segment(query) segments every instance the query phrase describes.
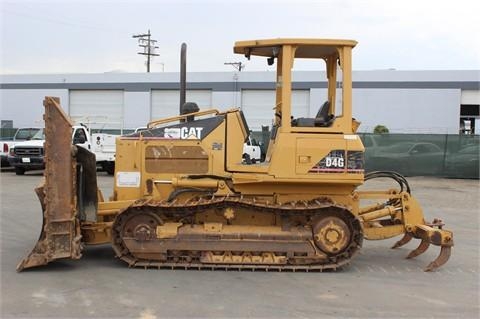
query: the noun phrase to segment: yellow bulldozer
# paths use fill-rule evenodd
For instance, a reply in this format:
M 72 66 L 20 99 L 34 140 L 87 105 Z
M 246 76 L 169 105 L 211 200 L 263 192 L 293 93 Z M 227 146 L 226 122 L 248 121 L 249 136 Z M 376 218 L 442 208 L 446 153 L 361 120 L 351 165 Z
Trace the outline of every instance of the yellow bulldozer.
M 266 58 L 269 65 L 276 64 L 276 99 L 272 114 L 272 127 L 265 158 L 262 162 L 245 161 L 242 157 L 243 145 L 250 132 L 241 109 L 221 111 L 215 109 L 199 110 L 194 108 L 180 115 L 150 122 L 147 130 L 117 138 L 113 196 L 106 200 L 97 186 L 94 154 L 80 147 L 72 146 L 70 135 L 72 123 L 63 111 L 57 98 L 45 97 L 46 157 L 45 179 L 36 190 L 43 209 L 43 225 L 40 237 L 32 252 L 18 264 L 17 270 L 43 265 L 60 258 L 79 259 L 86 245 L 110 244 L 117 256 L 131 267 L 316 271 L 340 268 L 350 262 L 362 246 L 363 239 L 378 240 L 404 235 L 393 247 L 401 247 L 413 238 L 421 239 L 420 245 L 409 254 L 408 259 L 421 254 L 432 244 L 441 247 L 439 256 L 426 267 L 426 271 L 432 271 L 448 261 L 453 243 L 452 232 L 444 229 L 441 221 L 426 222 L 419 204 L 412 195 L 405 177 L 393 172 L 364 173 L 364 148 L 356 131 L 359 124 L 352 116 L 352 83 L 351 58 L 356 42 L 351 40 L 315 39 L 269 39 L 235 42 L 234 52 L 249 59 L 254 56 Z M 292 109 L 292 70 L 296 59 L 313 59 L 323 64 L 328 85 L 325 101 L 318 101 L 318 113 L 311 117 L 296 117 Z M 391 178 L 398 186 L 385 190 L 357 190 L 366 181 L 378 177 Z

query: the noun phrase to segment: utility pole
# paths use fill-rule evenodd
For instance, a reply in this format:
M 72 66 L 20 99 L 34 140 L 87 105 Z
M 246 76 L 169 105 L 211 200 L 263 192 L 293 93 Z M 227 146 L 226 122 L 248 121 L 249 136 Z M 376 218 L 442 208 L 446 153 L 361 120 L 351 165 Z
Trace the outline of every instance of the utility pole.
M 241 72 L 245 65 L 241 62 L 225 62 L 224 65 L 231 65 L 240 72 Z
M 238 82 L 239 76 L 237 72 L 234 72 L 233 78 L 234 82 L 234 86 L 233 89 L 234 93 L 233 98 L 233 105 L 235 105 L 237 104 Z M 242 70 L 245 66 L 242 62 L 225 62 L 224 65 L 230 65 L 234 67 L 237 71 L 241 72 Z
M 147 68 L 147 72 L 150 72 L 150 66 L 151 56 L 158 56 L 160 55 L 155 53 L 155 49 L 157 49 L 160 47 L 154 45 L 156 44 L 157 40 L 155 40 L 151 39 L 151 34 L 149 29 L 147 34 L 141 34 L 133 35 L 132 38 L 138 38 L 138 45 L 143 48 L 143 52 L 138 52 L 138 54 L 147 56 L 147 62 L 146 64 Z

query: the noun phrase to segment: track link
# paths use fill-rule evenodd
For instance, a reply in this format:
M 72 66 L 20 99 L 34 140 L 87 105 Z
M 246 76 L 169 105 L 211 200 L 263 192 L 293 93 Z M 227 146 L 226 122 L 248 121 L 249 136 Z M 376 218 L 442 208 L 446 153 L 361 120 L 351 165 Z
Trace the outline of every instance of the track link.
M 159 202 L 137 203 L 126 209 L 117 216 L 112 229 L 112 245 L 117 257 L 132 267 L 168 269 L 190 269 L 252 271 L 298 271 L 307 272 L 314 271 L 335 270 L 344 266 L 354 257 L 362 245 L 363 237 L 360 221 L 344 207 L 324 198 L 307 201 L 300 201 L 277 204 L 259 201 L 253 198 L 229 197 L 198 197 L 183 203 Z M 214 249 L 195 248 L 195 238 L 187 239 L 176 237 L 159 238 L 156 227 L 171 223 L 185 224 L 186 229 L 203 226 L 196 223 L 199 214 L 216 211 L 223 211 L 227 209 L 247 211 L 270 216 L 292 223 L 297 223 L 292 229 L 299 229 L 298 236 L 293 239 L 278 240 L 274 237 L 265 240 L 265 249 L 253 251 L 248 250 L 252 238 L 218 239 L 212 239 L 208 236 L 201 242 Z M 331 219 L 338 220 L 348 228 L 348 242 L 336 252 L 320 250 L 316 242 L 319 238 L 314 236 L 314 224 L 319 220 L 332 224 Z M 221 244 L 230 244 L 233 242 L 246 249 L 218 250 Z M 140 250 L 132 251 L 127 247 L 129 242 L 142 246 Z M 308 247 L 314 254 L 297 251 L 292 247 Z M 162 249 L 161 247 L 170 244 L 176 247 L 183 244 L 182 249 Z M 227 257 L 231 262 L 214 262 Z M 337 234 L 335 230 L 329 236 Z

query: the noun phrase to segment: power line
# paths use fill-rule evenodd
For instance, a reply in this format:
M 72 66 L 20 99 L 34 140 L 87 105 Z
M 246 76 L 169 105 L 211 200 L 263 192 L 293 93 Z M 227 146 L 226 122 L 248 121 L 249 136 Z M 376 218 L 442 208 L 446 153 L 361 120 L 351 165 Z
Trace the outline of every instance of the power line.
M 66 26 L 87 29 L 93 29 L 98 31 L 109 32 L 114 32 L 116 33 L 120 32 L 124 33 L 124 30 L 116 28 L 107 27 L 98 25 L 93 25 L 89 22 L 74 21 L 62 19 L 57 17 L 55 18 L 47 17 L 36 15 L 29 13 L 21 12 L 21 13 L 10 9 L 0 8 L 0 12 L 5 12 L 3 13 L 30 19 L 32 19 L 52 24 L 58 24 Z
M 231 65 L 240 72 L 242 71 L 242 69 L 246 66 L 241 62 L 225 62 L 224 65 Z
M 151 39 L 151 34 L 149 29 L 147 34 L 141 34 L 133 35 L 132 38 L 138 38 L 138 43 L 139 47 L 143 48 L 143 52 L 138 52 L 138 54 L 147 56 L 147 60 L 146 64 L 147 68 L 147 72 L 150 72 L 150 66 L 151 56 L 158 56 L 160 55 L 155 53 L 155 49 L 157 49 L 160 47 L 154 45 L 156 44 L 157 40 L 155 40 Z

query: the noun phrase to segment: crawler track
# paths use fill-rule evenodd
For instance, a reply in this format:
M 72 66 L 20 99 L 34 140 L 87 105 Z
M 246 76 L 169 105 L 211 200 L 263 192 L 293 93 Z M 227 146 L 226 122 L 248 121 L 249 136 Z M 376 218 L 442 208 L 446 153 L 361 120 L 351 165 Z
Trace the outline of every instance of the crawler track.
M 363 236 L 359 220 L 343 207 L 323 198 L 310 201 L 303 201 L 275 204 L 237 197 L 213 197 L 199 197 L 183 203 L 160 202 L 138 203 L 125 210 L 117 216 L 112 229 L 112 244 L 116 255 L 131 267 L 182 269 L 202 269 L 284 271 L 313 271 L 334 270 L 347 264 L 361 248 Z M 219 229 L 209 230 L 210 225 Z M 238 218 L 233 218 L 232 211 Z

